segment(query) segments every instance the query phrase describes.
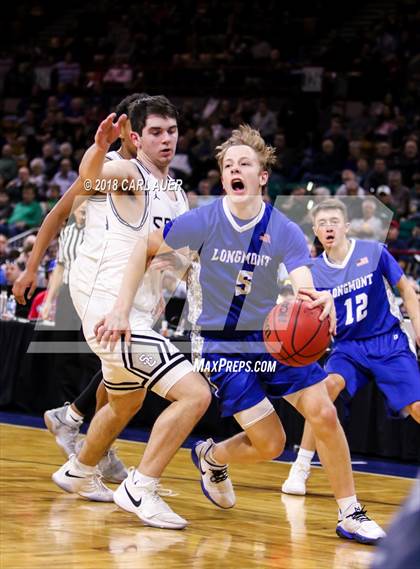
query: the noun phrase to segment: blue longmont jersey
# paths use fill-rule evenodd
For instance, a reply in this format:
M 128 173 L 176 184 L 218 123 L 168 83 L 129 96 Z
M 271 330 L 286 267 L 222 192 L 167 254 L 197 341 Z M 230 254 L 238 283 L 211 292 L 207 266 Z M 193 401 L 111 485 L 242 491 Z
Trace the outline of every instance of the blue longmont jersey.
M 197 322 L 203 332 L 216 330 L 228 334 L 234 331 L 244 332 L 261 330 L 264 320 L 271 308 L 275 305 L 278 294 L 277 276 L 279 265 L 282 261 L 289 272 L 299 267 L 312 265 L 304 235 L 299 227 L 280 212 L 269 205 L 262 203 L 258 215 L 250 220 L 240 220 L 234 217 L 227 206 L 227 198 L 221 198 L 207 206 L 200 207 L 180 216 L 165 226 L 164 233 L 165 242 L 175 250 L 186 246 L 200 253 L 200 273 L 199 278 L 202 300 L 202 310 Z
M 398 282 L 403 274 L 402 270 L 383 244 L 371 241 L 357 240 L 352 239 L 349 251 L 344 261 L 340 264 L 330 262 L 325 252 L 315 259 L 312 271 L 315 287 L 319 290 L 329 290 L 334 298 L 337 315 L 337 332 L 336 341 L 343 340 L 364 340 L 388 332 L 401 321 L 401 314 L 391 288 Z

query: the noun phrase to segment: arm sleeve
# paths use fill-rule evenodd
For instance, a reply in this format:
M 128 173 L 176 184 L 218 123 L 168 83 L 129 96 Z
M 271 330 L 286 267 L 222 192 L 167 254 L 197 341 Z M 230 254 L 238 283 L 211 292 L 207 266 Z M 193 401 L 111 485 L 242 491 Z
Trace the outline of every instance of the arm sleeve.
M 193 250 L 198 250 L 204 242 L 207 231 L 207 225 L 205 217 L 200 210 L 202 208 L 198 208 L 183 214 L 165 225 L 163 235 L 165 241 L 167 245 L 174 249 L 182 248 L 187 246 Z
M 382 273 L 390 284 L 394 287 L 404 274 L 401 268 L 396 261 L 389 252 L 385 246 L 381 246 L 382 251 L 379 263 L 379 267 Z
M 282 260 L 285 265 L 288 272 L 289 273 L 295 269 L 304 266 L 311 267 L 313 263 L 309 254 L 308 244 L 302 231 L 295 223 L 290 222 L 285 226 L 286 235 L 286 239 L 282 238 L 283 245 Z

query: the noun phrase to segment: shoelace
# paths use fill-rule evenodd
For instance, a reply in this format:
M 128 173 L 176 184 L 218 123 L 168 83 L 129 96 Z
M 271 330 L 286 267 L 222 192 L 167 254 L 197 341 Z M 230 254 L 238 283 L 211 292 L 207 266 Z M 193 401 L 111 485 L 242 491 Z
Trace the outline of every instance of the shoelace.
M 212 474 L 210 478 L 210 481 L 217 484 L 222 482 L 226 480 L 228 477 L 227 466 L 224 467 L 219 469 L 213 469 L 211 468 L 209 469 Z
M 366 521 L 370 521 L 370 518 L 366 515 L 367 511 L 365 507 L 364 506 L 360 508 L 355 508 L 354 512 L 346 516 L 346 518 L 351 518 L 357 521 L 361 522 Z

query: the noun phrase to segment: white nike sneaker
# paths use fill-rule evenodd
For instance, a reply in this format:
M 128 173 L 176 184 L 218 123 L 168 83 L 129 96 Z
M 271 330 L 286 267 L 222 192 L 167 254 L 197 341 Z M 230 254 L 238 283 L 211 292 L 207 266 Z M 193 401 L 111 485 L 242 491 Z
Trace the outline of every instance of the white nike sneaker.
M 52 476 L 52 480 L 63 490 L 70 493 L 77 493 L 82 497 L 92 501 L 105 502 L 113 502 L 113 492 L 102 483 L 99 471 L 97 470 L 92 474 L 87 475 L 78 468 L 76 462 L 76 456 L 72 455 L 68 461 L 57 471 Z
M 149 482 L 148 484 L 140 485 L 138 478 L 138 471 L 133 467 L 129 469 L 127 478 L 123 481 L 114 493 L 114 501 L 119 507 L 128 512 L 136 514 L 145 525 L 165 529 L 181 529 L 185 528 L 188 522 L 173 511 L 162 499 L 158 494 L 158 483 L 154 481 Z
M 116 453 L 116 449 L 111 447 L 103 457 L 98 464 L 98 468 L 103 479 L 108 482 L 119 484 L 127 477 L 127 470 L 122 461 L 118 457 Z M 77 441 L 75 448 L 76 454 L 78 456 L 83 445 L 83 438 Z
M 287 494 L 298 495 L 302 496 L 306 494 L 306 482 L 309 477 L 310 473 L 310 468 L 304 464 L 297 461 L 292 464 L 287 480 L 283 484 L 281 489 L 283 493 Z
M 75 447 L 82 422 L 78 425 L 70 425 L 66 420 L 66 413 L 70 403 L 66 403 L 64 406 L 46 411 L 44 414 L 44 421 L 50 433 L 54 435 L 57 444 L 63 451 L 67 457 L 76 452 Z
M 201 474 L 201 485 L 204 495 L 212 502 L 219 507 L 225 509 L 232 508 L 236 502 L 235 494 L 232 483 L 229 477 L 227 465 L 220 466 L 213 463 L 208 459 L 208 452 L 214 444 L 213 439 L 207 439 L 207 441 L 199 441 L 193 448 L 191 452 L 192 461 Z
M 360 543 L 372 545 L 377 543 L 386 536 L 384 530 L 375 522 L 366 515 L 366 510 L 358 503 L 349 506 L 344 512 L 339 511 L 338 522 L 336 529 L 337 536 L 347 539 L 354 540 Z

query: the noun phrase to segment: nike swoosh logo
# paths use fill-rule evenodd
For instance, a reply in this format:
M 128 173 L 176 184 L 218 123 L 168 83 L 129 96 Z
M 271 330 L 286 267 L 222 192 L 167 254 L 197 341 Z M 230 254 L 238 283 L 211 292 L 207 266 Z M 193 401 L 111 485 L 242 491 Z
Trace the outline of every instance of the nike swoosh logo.
M 128 490 L 125 482 L 124 485 L 127 494 L 131 501 L 135 507 L 139 507 L 142 501 L 142 498 L 138 499 L 140 500 L 135 500 Z
M 82 476 L 72 475 L 68 469 L 65 473 L 66 476 L 68 477 L 81 479 L 85 478 Z

